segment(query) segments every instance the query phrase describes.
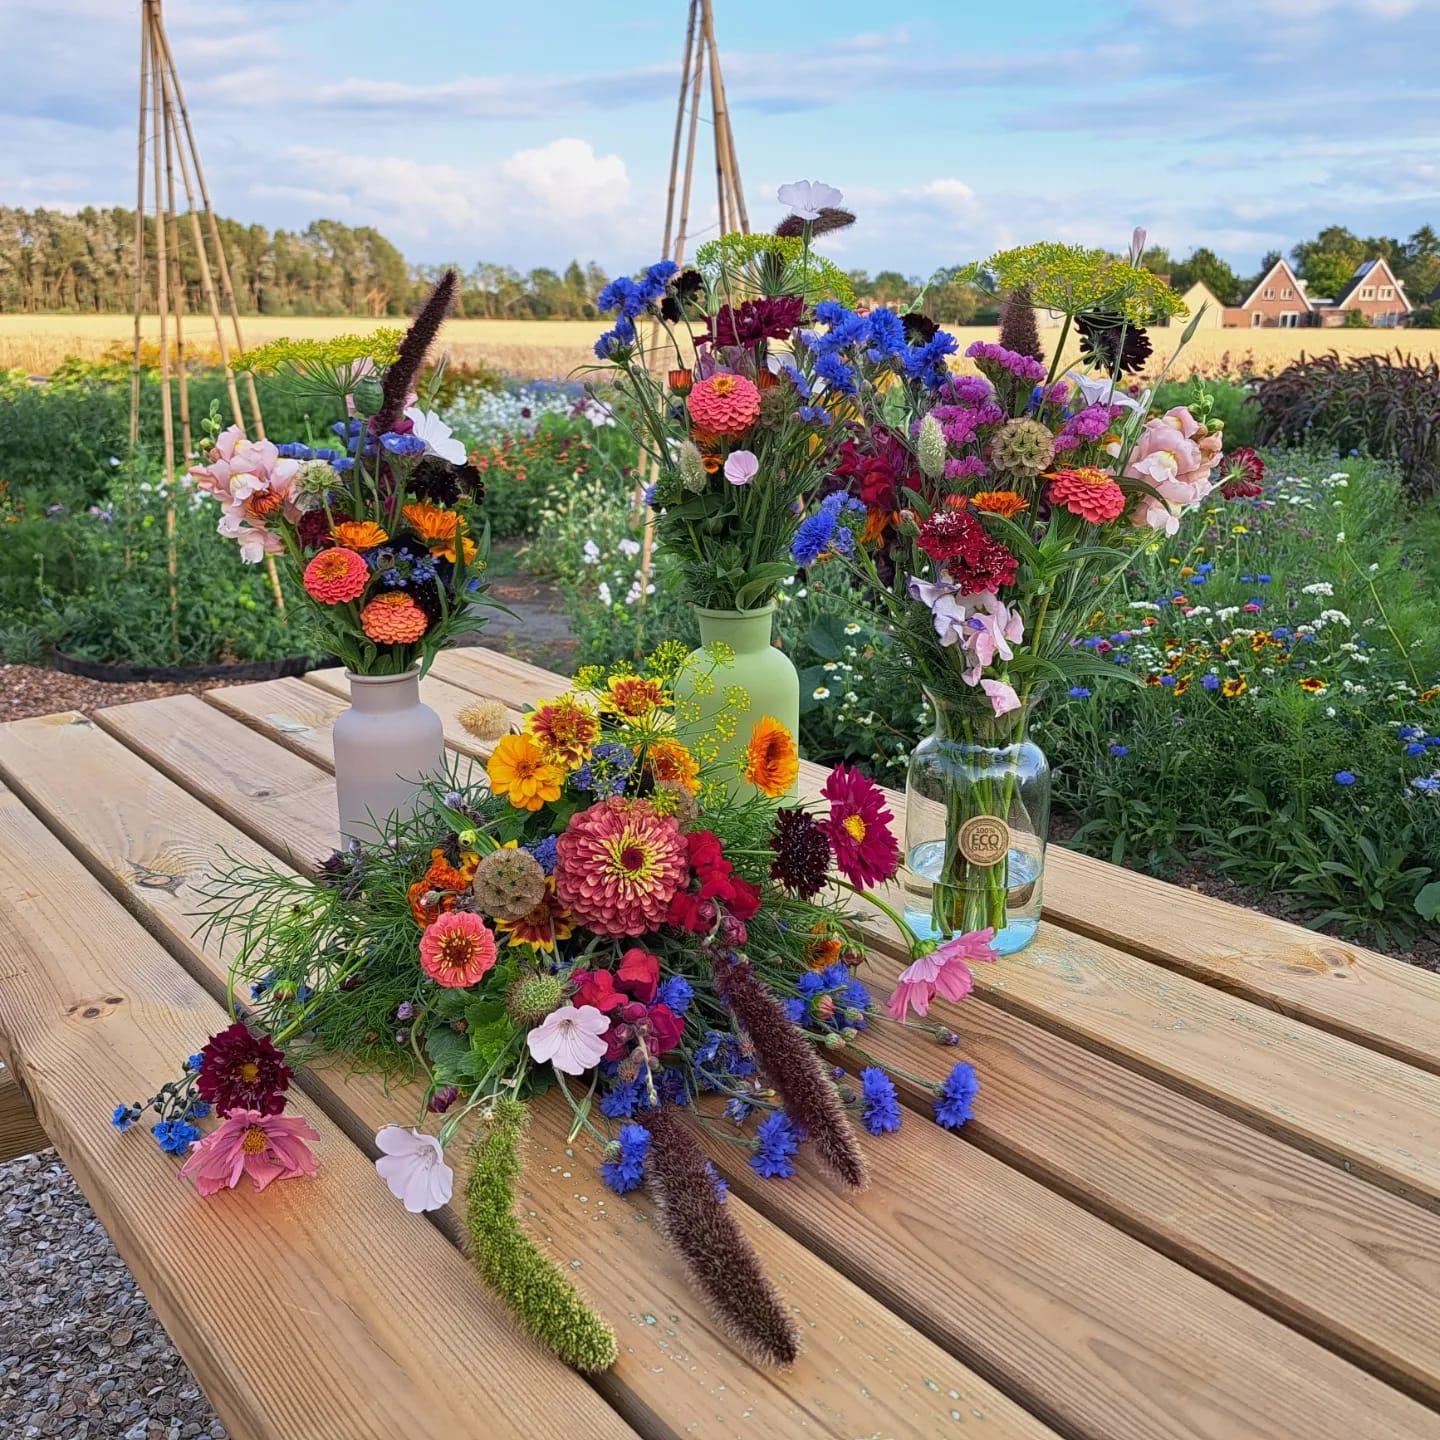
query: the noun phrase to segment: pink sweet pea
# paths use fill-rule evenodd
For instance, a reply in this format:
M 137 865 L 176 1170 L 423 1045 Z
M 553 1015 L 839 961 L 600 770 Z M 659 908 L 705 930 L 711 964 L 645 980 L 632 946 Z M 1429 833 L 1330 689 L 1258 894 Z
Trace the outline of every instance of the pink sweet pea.
M 199 1142 L 179 1172 L 193 1179 L 201 1196 L 209 1196 L 225 1188 L 234 1188 L 243 1176 L 248 1175 L 257 1191 L 263 1191 L 272 1181 L 317 1173 L 318 1163 L 305 1142 L 318 1140 L 318 1135 L 303 1118 L 263 1114 L 253 1109 L 232 1109 L 219 1127 Z
M 996 657 L 1006 662 L 1013 658 L 1011 642 L 1019 643 L 1023 638 L 1023 622 L 1018 612 L 999 599 L 992 591 L 968 597 L 967 607 L 970 612 L 964 626 L 962 642 L 972 662 L 962 674 L 965 684 L 974 685 L 980 681 L 982 670 L 994 664 Z
M 727 457 L 724 466 L 725 477 L 732 485 L 741 486 L 748 484 L 758 474 L 759 464 L 757 457 L 749 450 L 736 450 Z
M 1016 691 L 1007 682 L 991 679 L 981 679 L 980 687 L 991 701 L 994 717 L 999 717 L 1019 708 L 1021 703 Z
M 891 1018 L 903 1022 L 910 1010 L 923 1017 L 928 1014 L 931 1002 L 936 995 L 957 1002 L 969 994 L 973 988 L 972 961 L 992 961 L 995 957 L 990 945 L 995 933 L 993 927 L 957 936 L 916 960 L 902 972 L 886 1006 L 886 1013 Z

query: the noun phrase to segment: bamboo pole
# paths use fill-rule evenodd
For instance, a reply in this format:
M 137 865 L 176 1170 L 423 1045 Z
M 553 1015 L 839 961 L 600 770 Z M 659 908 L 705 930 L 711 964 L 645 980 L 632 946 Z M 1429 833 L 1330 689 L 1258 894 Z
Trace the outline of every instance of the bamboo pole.
M 680 210 L 676 232 L 674 258 L 677 265 L 683 263 L 689 223 L 700 107 L 702 102 L 703 74 L 703 44 L 697 37 L 694 54 L 694 64 L 691 88 L 691 107 Z
M 726 158 L 722 122 L 724 113 L 721 99 L 719 62 L 713 34 L 713 18 L 710 0 L 702 0 L 702 32 L 708 57 L 716 181 L 719 212 L 720 234 L 728 234 L 734 229 L 732 210 L 728 193 Z
M 145 188 L 148 95 L 150 84 L 151 52 L 149 15 L 142 17 L 140 65 L 140 86 L 137 155 L 137 194 L 135 212 L 134 264 L 134 320 L 129 429 L 129 443 L 132 465 L 139 434 L 139 409 L 141 390 L 142 317 L 144 312 Z
M 162 181 L 162 154 L 163 102 L 160 69 L 157 65 L 152 67 L 152 103 L 155 128 L 153 142 L 153 179 L 155 195 L 157 269 L 163 437 L 164 475 L 166 487 L 166 543 L 172 641 L 178 658 L 179 641 L 178 620 L 178 564 L 174 491 L 175 481 L 173 415 L 170 379 L 168 267 Z M 146 9 L 153 15 L 157 0 L 146 0 Z
M 723 149 L 732 216 L 737 228 L 743 233 L 749 234 L 749 222 L 736 155 L 728 102 L 715 39 L 712 0 L 703 0 L 704 22 L 710 50 L 712 78 L 712 103 L 716 136 L 717 154 Z
M 175 332 L 182 459 L 188 464 L 193 452 L 191 431 L 188 380 L 183 321 L 185 306 L 182 269 L 180 260 L 178 229 L 176 219 L 171 107 L 168 87 L 162 70 L 160 87 L 161 93 L 160 129 L 163 133 L 166 186 L 165 207 L 166 243 L 170 262 L 169 285 Z
M 672 143 L 662 255 L 670 256 L 672 246 L 674 209 L 676 194 L 680 149 L 687 94 L 690 82 L 691 60 L 697 25 L 698 0 L 690 0 L 684 51 L 682 60 L 680 88 Z

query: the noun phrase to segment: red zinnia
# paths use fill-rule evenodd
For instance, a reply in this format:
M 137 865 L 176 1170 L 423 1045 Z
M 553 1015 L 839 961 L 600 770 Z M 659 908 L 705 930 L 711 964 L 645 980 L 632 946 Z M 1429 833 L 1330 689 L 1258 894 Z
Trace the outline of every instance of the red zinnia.
M 851 884 L 860 889 L 867 889 L 890 879 L 897 872 L 899 861 L 899 846 L 890 828 L 894 818 L 885 804 L 884 792 L 858 770 L 841 764 L 834 768 L 826 780 L 821 793 L 830 803 L 830 811 L 824 826 L 834 852 L 836 866 Z
M 1124 510 L 1126 502 L 1125 494 L 1109 471 L 1099 467 L 1087 466 L 1056 471 L 1051 475 L 1048 493 L 1052 503 L 1093 524 L 1104 524 L 1118 519 Z
M 1221 493 L 1227 499 L 1257 498 L 1263 494 L 1264 462 L 1253 448 L 1243 447 L 1231 452 L 1227 458 L 1230 471 L 1228 478 L 1221 485 Z
M 220 1115 L 227 1115 L 233 1110 L 254 1110 L 263 1115 L 278 1115 L 285 1107 L 284 1093 L 294 1074 L 284 1062 L 284 1056 L 268 1036 L 254 1036 L 242 1022 L 238 1021 L 212 1037 L 202 1049 L 196 1085 L 201 1098 L 212 1104 Z
M 1005 546 L 991 537 L 971 510 L 946 508 L 934 511 L 921 525 L 917 544 L 938 564 L 942 566 L 963 595 L 997 591 L 1000 587 L 1014 583 L 1018 573 L 1018 558 Z

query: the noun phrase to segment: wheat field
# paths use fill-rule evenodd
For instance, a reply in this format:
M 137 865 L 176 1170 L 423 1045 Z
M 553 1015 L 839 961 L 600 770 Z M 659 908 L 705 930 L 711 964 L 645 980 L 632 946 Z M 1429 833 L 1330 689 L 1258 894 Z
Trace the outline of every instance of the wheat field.
M 1302 353 L 1374 354 L 1399 348 L 1424 359 L 1440 355 L 1440 330 L 1279 330 L 1212 329 L 1199 331 L 1170 371 L 1177 378 L 1197 370 L 1210 374 L 1235 371 L 1247 364 L 1261 371 L 1275 371 Z M 444 346 L 457 364 L 484 362 L 515 375 L 558 379 L 593 360 L 591 346 L 604 325 L 593 321 L 547 321 L 451 319 L 442 334 Z M 34 376 L 46 375 L 68 356 L 97 360 L 115 343 L 129 347 L 133 323 L 129 316 L 0 314 L 0 369 L 20 369 Z M 395 320 L 367 320 L 350 317 L 253 317 L 240 320 L 247 346 L 279 338 L 320 338 L 401 323 Z M 195 350 L 214 353 L 214 338 L 207 321 L 191 316 L 185 330 Z M 1154 368 L 1170 355 L 1180 330 L 1153 330 Z M 976 339 L 995 340 L 995 327 L 952 327 L 962 350 Z M 158 317 L 147 318 L 143 333 L 148 340 L 158 339 Z M 1041 332 L 1051 345 L 1058 337 L 1057 329 Z

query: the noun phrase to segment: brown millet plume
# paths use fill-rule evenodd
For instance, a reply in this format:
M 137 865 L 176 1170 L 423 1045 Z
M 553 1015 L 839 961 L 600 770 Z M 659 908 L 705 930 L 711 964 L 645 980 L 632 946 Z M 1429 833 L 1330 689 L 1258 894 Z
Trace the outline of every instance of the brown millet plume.
M 411 391 L 455 296 L 458 285 L 458 275 L 454 269 L 447 269 L 430 293 L 401 342 L 396 359 L 386 372 L 382 387 L 382 405 L 373 422 L 377 434 L 385 434 L 402 418 L 406 396 Z
M 868 1183 L 866 1168 L 853 1128 L 844 1111 L 832 1080 L 809 1042 L 789 1020 L 770 991 L 754 974 L 748 962 L 717 955 L 712 966 L 717 990 L 751 1040 L 758 1063 L 781 1096 L 787 1116 L 810 1138 L 822 1163 L 845 1184 L 858 1190 Z
M 855 223 L 856 217 L 852 212 L 836 207 L 823 207 L 814 221 L 809 222 L 812 237 L 842 229 Z M 790 214 L 777 225 L 774 233 L 779 237 L 798 238 L 803 235 L 806 222 L 796 215 Z
M 693 1284 L 701 1291 L 729 1336 L 757 1362 L 786 1367 L 796 1360 L 800 1345 L 798 1331 L 764 1272 L 759 1259 L 716 1189 L 716 1180 L 701 1147 L 672 1107 L 660 1106 L 639 1117 L 652 1136 L 645 1172 L 662 1233 L 684 1262 Z

